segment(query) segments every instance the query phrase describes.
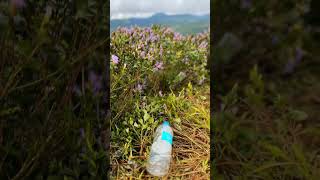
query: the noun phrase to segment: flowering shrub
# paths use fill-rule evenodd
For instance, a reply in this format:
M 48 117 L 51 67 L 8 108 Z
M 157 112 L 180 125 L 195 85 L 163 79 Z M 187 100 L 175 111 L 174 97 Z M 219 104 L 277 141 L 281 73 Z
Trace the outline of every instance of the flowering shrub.
M 122 86 L 128 85 L 129 89 L 152 91 L 156 93 L 160 91 L 169 91 L 170 88 L 175 89 L 189 81 L 196 83 L 201 84 L 209 77 L 206 68 L 207 63 L 209 32 L 202 33 L 195 36 L 184 36 L 168 28 L 164 28 L 159 26 L 152 26 L 154 27 L 142 28 L 137 27 L 133 28 L 120 28 L 111 34 L 111 57 L 112 61 L 111 66 L 111 82 L 113 85 L 111 90 L 114 95 L 123 90 Z

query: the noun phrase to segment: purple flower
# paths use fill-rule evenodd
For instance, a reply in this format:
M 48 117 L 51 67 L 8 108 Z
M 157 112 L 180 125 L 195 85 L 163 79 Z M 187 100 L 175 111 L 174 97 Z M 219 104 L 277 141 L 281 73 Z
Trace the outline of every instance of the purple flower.
M 161 57 L 163 53 L 163 49 L 161 45 L 160 48 L 159 54 Z
M 143 92 L 143 88 L 144 90 L 146 85 L 145 86 L 145 82 L 142 84 L 138 83 L 135 89 L 134 90 L 134 91 L 142 93 L 140 92 Z
M 199 48 L 204 49 L 206 48 L 208 43 L 204 41 L 199 45 Z
M 26 3 L 25 4 L 25 0 L 11 0 L 11 4 L 18 8 L 21 8 L 25 7 Z
M 174 38 L 172 39 L 176 40 L 180 40 L 181 39 L 181 35 L 179 33 L 175 32 L 174 34 Z
M 154 66 L 154 70 L 157 71 L 163 69 L 163 63 L 161 62 L 156 62 L 156 64 Z
M 144 30 L 147 32 L 152 33 L 152 29 L 149 27 L 148 27 Z
M 112 59 L 111 57 L 113 63 L 116 64 L 120 63 L 119 62 L 119 58 L 115 55 L 112 55 Z
M 285 66 L 283 73 L 286 74 L 290 74 L 294 71 L 295 67 L 299 64 L 303 57 L 303 50 L 300 48 L 296 48 L 296 54 L 294 59 L 290 59 L 286 65 Z
M 157 41 L 159 37 L 155 35 L 152 33 L 150 33 L 150 36 L 148 40 L 151 42 L 153 42 Z
M 95 72 L 91 71 L 89 73 L 89 80 L 91 83 L 93 87 L 93 91 L 95 95 L 102 89 L 102 76 L 97 75 Z
M 139 44 L 138 47 L 139 49 L 143 49 L 144 48 L 144 44 Z
M 140 57 L 144 59 L 145 57 L 145 52 L 143 50 L 140 54 Z
M 80 129 L 80 136 L 83 140 L 85 137 L 85 133 L 84 128 L 80 128 L 79 131 Z
M 130 35 L 132 34 L 133 30 L 134 29 L 129 28 L 131 29 L 127 29 L 127 34 Z

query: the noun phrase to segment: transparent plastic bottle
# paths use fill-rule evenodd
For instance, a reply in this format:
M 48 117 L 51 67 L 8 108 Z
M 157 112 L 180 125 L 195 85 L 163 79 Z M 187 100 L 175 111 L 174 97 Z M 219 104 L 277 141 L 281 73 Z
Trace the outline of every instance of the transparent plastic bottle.
M 147 164 L 147 171 L 152 175 L 161 177 L 167 174 L 169 170 L 171 159 L 172 146 L 173 132 L 168 121 L 164 121 L 156 130 L 152 146 L 151 147 L 150 155 Z

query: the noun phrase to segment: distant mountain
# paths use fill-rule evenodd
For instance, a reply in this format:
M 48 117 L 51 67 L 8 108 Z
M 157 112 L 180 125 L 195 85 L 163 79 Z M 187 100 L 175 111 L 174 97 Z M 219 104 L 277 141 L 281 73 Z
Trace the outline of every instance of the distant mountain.
M 202 32 L 208 28 L 210 23 L 210 17 L 207 13 L 207 15 L 198 15 L 200 16 L 187 14 L 173 15 L 169 15 L 162 13 L 157 13 L 150 17 L 146 18 L 139 18 L 119 19 L 111 20 L 111 32 L 115 30 L 119 27 L 127 27 L 136 26 L 145 27 L 150 26 L 154 24 L 160 24 L 158 25 L 168 26 L 177 31 L 183 34 L 192 34 Z

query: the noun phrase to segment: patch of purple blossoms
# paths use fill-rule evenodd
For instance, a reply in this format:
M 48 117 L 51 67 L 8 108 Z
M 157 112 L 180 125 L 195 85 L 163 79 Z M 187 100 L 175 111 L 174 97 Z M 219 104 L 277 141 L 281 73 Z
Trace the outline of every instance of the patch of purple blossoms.
M 205 41 L 203 41 L 199 46 L 199 48 L 204 49 L 208 48 L 207 47 L 207 44 L 209 44 Z
M 164 69 L 163 68 L 163 63 L 158 61 L 158 63 L 157 61 L 155 65 L 154 66 L 154 70 L 156 71 Z
M 113 63 L 116 64 L 120 63 L 119 62 L 119 60 L 118 56 L 114 55 L 112 55 L 112 59 L 111 57 Z
M 182 39 L 182 37 L 180 33 L 176 32 L 174 34 L 174 38 L 172 38 L 176 41 L 178 41 Z
M 140 54 L 140 56 L 143 60 L 146 56 L 146 55 L 145 51 L 141 51 Z

